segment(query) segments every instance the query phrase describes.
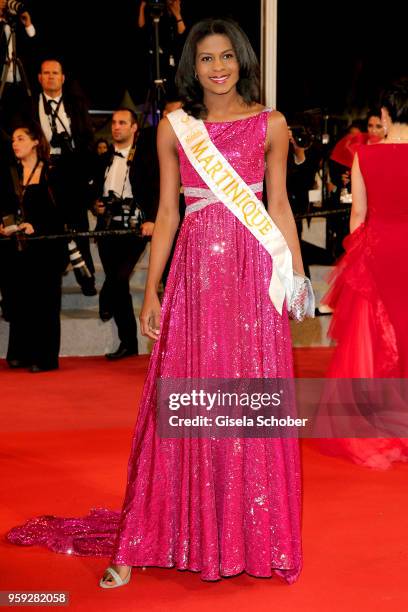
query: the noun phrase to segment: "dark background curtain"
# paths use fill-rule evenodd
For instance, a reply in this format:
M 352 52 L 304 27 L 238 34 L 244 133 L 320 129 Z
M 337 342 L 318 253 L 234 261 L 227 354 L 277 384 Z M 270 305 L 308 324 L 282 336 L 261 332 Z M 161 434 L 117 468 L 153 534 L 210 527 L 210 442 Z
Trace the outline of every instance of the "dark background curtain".
M 325 108 L 332 114 L 361 113 L 375 102 L 379 90 L 389 78 L 407 72 L 404 29 L 406 21 L 394 6 L 391 14 L 371 2 L 343 0 L 343 2 L 278 0 L 278 108 L 287 114 L 317 107 Z M 146 86 L 140 79 L 142 52 L 137 24 L 138 0 L 116 0 L 106 7 L 98 1 L 29 0 L 25 3 L 30 9 L 41 37 L 44 53 L 59 56 L 64 60 L 67 73 L 77 78 L 88 96 L 92 107 L 103 109 L 113 108 L 120 103 L 126 90 L 131 91 L 137 104 L 141 103 Z M 235 0 L 208 0 L 204 3 L 193 0 L 183 0 L 183 14 L 188 25 L 203 17 L 228 15 L 234 17 L 245 29 L 257 53 L 260 47 L 260 0 L 239 3 Z

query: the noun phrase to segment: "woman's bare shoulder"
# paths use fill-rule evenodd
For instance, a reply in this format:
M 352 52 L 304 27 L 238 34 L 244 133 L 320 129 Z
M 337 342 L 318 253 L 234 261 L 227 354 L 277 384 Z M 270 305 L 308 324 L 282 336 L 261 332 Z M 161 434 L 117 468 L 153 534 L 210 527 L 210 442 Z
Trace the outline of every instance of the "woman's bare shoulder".
M 157 137 L 158 146 L 165 146 L 171 148 L 177 148 L 177 137 L 171 124 L 168 118 L 164 116 L 160 121 L 158 126 Z
M 280 111 L 276 110 L 271 110 L 268 117 L 268 122 L 271 127 L 279 128 L 280 127 L 287 127 L 286 119 L 285 117 Z

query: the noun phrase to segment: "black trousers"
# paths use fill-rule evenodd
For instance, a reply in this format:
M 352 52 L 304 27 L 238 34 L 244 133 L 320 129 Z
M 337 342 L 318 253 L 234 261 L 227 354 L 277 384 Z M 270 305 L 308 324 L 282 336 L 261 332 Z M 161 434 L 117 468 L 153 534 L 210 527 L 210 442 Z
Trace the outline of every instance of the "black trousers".
M 8 250 L 7 249 L 8 246 L 5 241 L 0 241 L 0 293 L 1 305 L 0 316 L 2 315 L 4 319 L 9 320 L 8 290 L 9 290 L 8 284 L 7 265 L 8 264 L 7 259 Z
M 5 280 L 7 300 L 7 308 L 10 326 L 7 360 L 17 360 L 25 362 L 29 365 L 35 364 L 44 368 L 57 366 L 60 346 L 60 320 L 62 265 L 61 248 L 55 249 L 43 244 L 29 247 L 26 252 L 17 252 L 14 245 L 10 245 L 8 263 L 8 273 Z
M 51 157 L 54 165 L 54 182 L 53 187 L 58 204 L 62 211 L 63 218 L 68 230 L 72 230 L 80 232 L 85 232 L 89 231 L 88 211 L 87 202 L 87 184 L 84 174 L 84 168 L 80 168 L 80 158 L 77 159 L 76 154 Z M 90 239 L 86 237 L 77 237 L 75 241 L 90 272 L 94 275 L 95 271 L 90 249 Z
M 114 236 L 98 239 L 98 250 L 105 274 L 105 281 L 100 291 L 99 300 L 100 312 L 106 312 L 112 315 L 117 326 L 120 343 L 132 350 L 137 350 L 138 346 L 137 339 L 137 329 L 129 283 L 131 275 L 136 264 L 146 247 L 147 239 L 134 236 Z

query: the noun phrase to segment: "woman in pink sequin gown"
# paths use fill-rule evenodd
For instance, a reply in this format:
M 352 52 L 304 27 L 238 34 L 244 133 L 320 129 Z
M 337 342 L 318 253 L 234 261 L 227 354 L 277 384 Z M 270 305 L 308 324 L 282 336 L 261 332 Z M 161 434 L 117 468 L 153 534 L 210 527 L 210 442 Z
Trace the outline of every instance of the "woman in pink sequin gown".
M 121 514 L 100 510 L 71 524 L 71 538 L 50 539 L 50 518 L 36 524 L 41 542 L 61 551 L 69 549 L 78 554 L 111 554 L 112 567 L 126 583 L 132 566 L 160 566 L 200 572 L 205 581 L 246 572 L 263 578 L 277 574 L 290 584 L 298 578 L 301 568 L 301 491 L 298 441 L 291 439 L 162 439 L 156 433 L 156 382 L 159 377 L 182 378 L 268 378 L 293 376 L 291 340 L 286 306 L 281 317 L 267 295 L 272 266 L 270 255 L 224 205 L 217 201 L 191 214 L 188 207 L 198 200 L 191 189 L 208 189 L 185 156 L 167 119 L 159 125 L 158 144 L 161 173 L 160 205 L 154 233 L 145 300 L 141 316 L 142 332 L 156 340 L 142 397 L 129 463 L 127 489 Z M 295 226 L 286 194 L 285 181 L 288 134 L 283 116 L 256 103 L 258 92 L 258 70 L 255 56 L 245 35 L 236 24 L 221 20 L 207 20 L 195 25 L 188 36 L 177 76 L 187 112 L 202 108 L 210 138 L 261 199 L 266 162 L 268 209 L 292 249 L 294 268 L 302 274 L 303 270 Z M 156 290 L 178 225 L 179 174 L 186 193 L 187 211 L 179 235 L 161 308 Z M 118 585 L 108 570 L 100 586 L 111 587 Z M 68 524 L 64 519 L 53 519 L 60 536 Z M 24 543 L 24 533 L 14 531 L 14 541 Z

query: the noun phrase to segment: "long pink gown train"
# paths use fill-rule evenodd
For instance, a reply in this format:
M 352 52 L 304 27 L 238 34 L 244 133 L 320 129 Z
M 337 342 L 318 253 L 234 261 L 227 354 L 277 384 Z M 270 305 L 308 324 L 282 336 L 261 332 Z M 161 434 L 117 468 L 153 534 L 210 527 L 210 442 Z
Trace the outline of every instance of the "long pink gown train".
M 246 572 L 257 577 L 270 577 L 274 572 L 291 584 L 298 578 L 301 567 L 301 539 L 300 535 L 301 489 L 298 440 L 289 439 L 160 439 L 156 433 L 156 380 L 160 377 L 187 378 L 264 378 L 293 376 L 292 350 L 287 312 L 280 316 L 270 301 L 268 290 L 272 263 L 269 255 L 221 202 L 214 202 L 190 214 L 188 208 L 204 195 L 194 189 L 208 189 L 180 149 L 181 175 L 186 194 L 187 214 L 180 231 L 162 306 L 161 332 L 152 354 L 145 384 L 129 462 L 127 490 L 121 514 L 99 509 L 82 519 L 36 518 L 10 532 L 8 538 L 17 544 L 42 544 L 60 552 L 88 555 L 110 555 L 113 563 L 137 566 L 160 566 L 200 572 L 205 581 Z M 257 196 L 261 197 L 265 166 L 264 151 L 268 111 L 249 118 L 230 122 L 205 123 L 214 143 L 248 184 L 256 186 Z

